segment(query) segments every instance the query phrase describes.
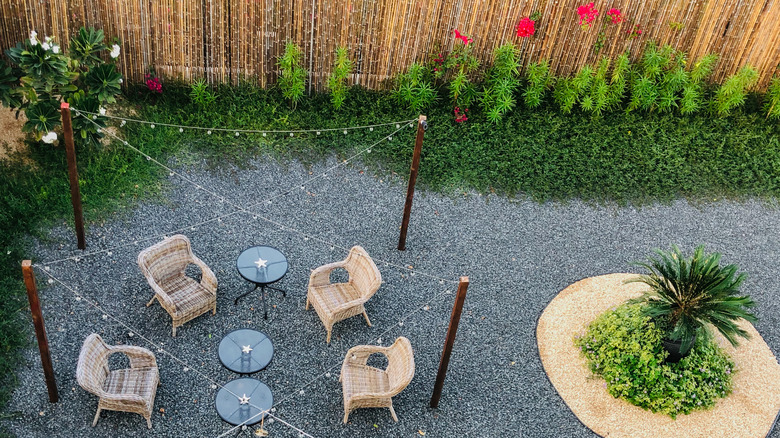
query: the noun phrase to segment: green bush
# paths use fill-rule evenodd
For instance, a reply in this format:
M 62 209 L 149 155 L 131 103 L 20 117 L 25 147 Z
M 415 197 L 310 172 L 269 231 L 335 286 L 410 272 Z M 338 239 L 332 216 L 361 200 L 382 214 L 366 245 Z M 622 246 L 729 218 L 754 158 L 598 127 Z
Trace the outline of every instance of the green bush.
M 719 116 L 724 117 L 729 115 L 732 110 L 743 105 L 746 100 L 748 91 L 758 80 L 758 72 L 750 66 L 745 66 L 737 73 L 731 76 L 717 89 L 712 104 L 713 112 Z
M 511 43 L 496 48 L 494 52 L 494 63 L 486 75 L 482 103 L 487 119 L 495 123 L 516 106 L 515 92 L 519 85 L 518 79 L 520 63 L 517 48 Z
M 295 43 L 288 41 L 285 46 L 285 50 L 282 56 L 277 62 L 281 70 L 281 74 L 278 80 L 279 87 L 281 88 L 283 96 L 290 101 L 291 106 L 295 107 L 304 95 L 307 72 L 301 65 L 302 53 L 300 49 Z
M 397 102 L 415 113 L 418 113 L 432 104 L 437 97 L 436 89 L 433 87 L 431 73 L 427 68 L 418 63 L 413 63 L 410 67 L 407 73 L 399 75 L 396 79 L 396 85 L 393 94 Z
M 212 104 L 216 99 L 216 95 L 209 90 L 209 86 L 202 77 L 191 84 L 190 89 L 190 94 L 189 94 L 191 101 L 197 105 L 202 109 Z
M 346 98 L 346 93 L 347 89 L 346 82 L 347 77 L 351 74 L 353 66 L 352 62 L 348 57 L 348 53 L 346 47 L 338 47 L 336 50 L 336 55 L 332 72 L 328 80 L 328 89 L 331 94 L 331 101 L 335 109 L 340 109 Z
M 770 83 L 765 98 L 764 110 L 768 119 L 776 119 L 780 118 L 780 77 L 774 77 Z
M 665 414 L 674 418 L 678 415 L 713 407 L 718 399 L 725 397 L 732 392 L 732 374 L 736 368 L 728 355 L 719 348 L 711 338 L 704 336 L 698 338 L 690 354 L 677 363 L 665 363 L 664 359 L 668 354 L 663 348 L 661 342 L 665 330 L 654 323 L 652 319 L 644 315 L 642 305 L 634 304 L 620 306 L 601 315 L 588 326 L 586 333 L 575 338 L 575 343 L 587 359 L 590 371 L 604 379 L 606 390 L 613 396 L 650 411 Z
M 527 78 L 527 86 L 523 95 L 526 106 L 530 108 L 535 108 L 541 105 L 546 92 L 550 85 L 551 79 L 548 62 L 546 59 L 539 62 L 529 64 L 526 74 Z

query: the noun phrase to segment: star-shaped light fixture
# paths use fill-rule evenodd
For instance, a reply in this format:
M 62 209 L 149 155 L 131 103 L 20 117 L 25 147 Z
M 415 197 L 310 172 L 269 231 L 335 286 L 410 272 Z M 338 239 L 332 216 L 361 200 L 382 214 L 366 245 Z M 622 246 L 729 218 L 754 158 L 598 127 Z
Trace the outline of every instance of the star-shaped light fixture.
M 244 393 L 242 397 L 239 397 L 239 402 L 241 405 L 248 404 L 249 404 L 251 398 L 246 396 Z
M 243 353 L 248 354 L 253 350 L 250 345 L 246 345 L 241 347 Z
M 257 266 L 257 268 L 262 268 L 267 266 L 267 263 L 268 261 L 261 258 L 260 258 L 254 262 Z

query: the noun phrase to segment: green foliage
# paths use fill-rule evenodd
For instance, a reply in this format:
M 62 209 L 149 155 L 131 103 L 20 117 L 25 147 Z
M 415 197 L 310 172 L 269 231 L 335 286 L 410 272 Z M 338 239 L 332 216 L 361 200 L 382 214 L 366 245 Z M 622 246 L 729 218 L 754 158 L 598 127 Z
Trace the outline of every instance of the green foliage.
M 758 82 L 758 72 L 750 66 L 744 66 L 740 71 L 726 80 L 718 89 L 715 94 L 712 106 L 713 112 L 722 117 L 728 116 L 734 108 L 742 106 L 746 100 L 748 90 Z
M 517 48 L 513 44 L 509 43 L 494 49 L 494 63 L 486 76 L 482 101 L 482 105 L 488 120 L 495 123 L 499 121 L 505 114 L 515 107 L 516 103 L 514 95 L 519 85 L 518 78 L 520 65 Z
M 347 77 L 352 73 L 353 65 L 348 56 L 347 48 L 339 46 L 336 50 L 336 55 L 332 72 L 328 80 L 328 89 L 331 94 L 331 100 L 332 104 L 335 109 L 340 109 L 343 104 L 346 97 L 346 93 L 347 89 L 346 82 Z
M 671 252 L 656 250 L 657 258 L 650 257 L 648 263 L 636 263 L 650 272 L 628 281 L 646 283 L 651 289 L 634 301 L 644 303 L 643 314 L 669 325 L 669 339 L 681 341 L 681 351 L 686 351 L 691 347 L 696 336 L 704 334 L 705 324 L 712 324 L 732 345 L 737 346 L 737 335 L 748 339 L 748 334 L 735 323 L 741 318 L 755 323 L 756 317 L 746 310 L 756 304 L 747 296 L 737 296 L 739 287 L 745 278 L 745 274 L 736 274 L 738 268 L 734 265 L 720 266 L 720 253 L 705 254 L 703 246 L 696 247 L 692 257 L 684 257 L 679 248 L 673 244 Z
M 529 64 L 526 74 L 527 76 L 527 86 L 523 95 L 526 105 L 530 108 L 535 108 L 541 105 L 543 99 L 546 91 L 549 87 L 551 82 L 551 78 L 548 61 L 546 59 L 539 62 Z
M 732 392 L 732 374 L 735 368 L 729 357 L 708 337 L 699 338 L 688 356 L 676 363 L 665 363 L 666 352 L 660 343 L 665 332 L 645 314 L 642 305 L 621 305 L 601 315 L 589 325 L 586 333 L 575 338 L 575 343 L 587 359 L 591 372 L 603 378 L 608 392 L 614 397 L 624 399 L 630 403 L 653 412 L 666 414 L 674 418 L 678 415 L 713 407 L 718 399 L 725 397 Z
M 190 89 L 190 94 L 189 94 L 191 101 L 201 108 L 204 108 L 210 105 L 216 100 L 216 96 L 210 89 L 205 79 L 201 78 L 191 84 Z
M 417 62 L 410 66 L 408 73 L 399 75 L 396 80 L 396 87 L 393 94 L 398 103 L 408 108 L 414 113 L 418 113 L 432 104 L 436 98 L 436 91 L 433 86 L 430 72 L 427 68 Z
M 607 94 L 607 108 L 616 108 L 621 104 L 622 100 L 625 95 L 627 79 L 631 67 L 629 58 L 627 53 L 623 53 L 617 57 L 614 63 L 610 79 L 609 88 Z
M 768 119 L 776 119 L 780 118 L 780 77 L 774 77 L 770 83 L 765 97 L 765 101 L 763 109 L 766 113 Z M 0 99 L 2 96 L 2 87 L 0 84 Z
M 714 67 L 718 60 L 718 56 L 714 54 L 708 54 L 698 60 L 690 71 L 689 80 L 683 87 L 682 96 L 680 100 L 680 112 L 683 114 L 691 114 L 700 110 L 703 106 L 703 81 L 712 74 Z
M 278 82 L 284 97 L 289 100 L 293 107 L 300 101 L 304 94 L 306 77 L 308 73 L 301 65 L 302 53 L 299 48 L 295 43 L 288 41 L 285 46 L 285 50 L 282 56 L 278 61 L 281 72 Z
M 87 111 L 91 108 L 98 112 L 100 105 L 115 102 L 115 96 L 119 94 L 122 78 L 113 62 L 104 62 L 99 55 L 108 48 L 103 42 L 104 36 L 101 30 L 81 28 L 70 42 L 71 53 L 65 54 L 52 38 L 47 37 L 44 42 L 38 41 L 35 33 L 6 52 L 14 67 L 9 68 L 0 65 L 0 100 L 4 105 L 24 111 L 28 118 L 23 130 L 30 133 L 39 141 L 45 133 L 52 132 L 60 126 L 59 103 L 63 100 L 74 104 L 74 108 Z M 80 144 L 95 144 L 101 136 L 97 129 L 105 124 L 105 118 L 97 115 L 93 123 L 86 119 L 76 122 L 81 116 L 73 111 L 73 124 L 79 126 L 80 135 L 75 138 Z M 75 106 L 76 102 L 85 107 Z
M 473 53 L 474 44 L 466 35 L 461 36 L 469 40 L 468 44 L 459 39 L 455 43 L 453 50 L 448 55 L 441 57 L 441 64 L 436 67 L 433 76 L 436 79 L 448 79 L 449 97 L 453 107 L 466 109 L 479 97 L 479 93 L 478 89 L 474 83 L 475 75 L 480 65 L 479 61 Z
M 109 48 L 104 42 L 104 34 L 103 30 L 96 30 L 93 28 L 87 29 L 82 27 L 76 35 L 71 39 L 69 52 L 70 58 L 79 65 L 91 69 L 104 63 L 99 54 Z

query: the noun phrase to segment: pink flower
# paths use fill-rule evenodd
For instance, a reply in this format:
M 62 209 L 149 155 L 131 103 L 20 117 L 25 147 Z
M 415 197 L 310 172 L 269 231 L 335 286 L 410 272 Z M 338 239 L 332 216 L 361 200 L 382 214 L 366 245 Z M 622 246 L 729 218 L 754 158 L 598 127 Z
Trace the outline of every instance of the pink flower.
M 455 34 L 455 38 L 462 40 L 464 44 L 464 45 L 468 45 L 470 43 L 474 41 L 466 35 L 465 34 L 461 34 L 457 29 L 453 29 L 453 33 Z
M 589 28 L 598 15 L 598 10 L 594 9 L 594 4 L 592 1 L 591 3 L 581 6 L 577 8 L 577 12 L 580 16 L 580 20 L 579 24 L 584 28 Z
M 535 22 L 528 17 L 523 17 L 516 26 L 517 37 L 526 37 L 533 36 L 535 32 Z
M 615 8 L 613 8 L 609 10 L 607 14 L 611 20 L 612 24 L 617 24 L 623 21 L 624 19 L 622 15 L 620 10 Z

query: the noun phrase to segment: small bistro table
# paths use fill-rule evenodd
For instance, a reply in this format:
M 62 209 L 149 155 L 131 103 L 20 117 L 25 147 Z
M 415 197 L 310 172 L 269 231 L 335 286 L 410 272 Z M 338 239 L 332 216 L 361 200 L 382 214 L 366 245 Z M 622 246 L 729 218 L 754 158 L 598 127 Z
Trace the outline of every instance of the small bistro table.
M 226 383 L 217 393 L 215 404 L 219 416 L 226 422 L 235 426 L 240 425 L 251 426 L 256 424 L 266 417 L 273 404 L 273 396 L 269 387 L 261 381 L 250 378 L 239 378 Z
M 274 350 L 272 343 L 269 337 L 263 333 L 250 329 L 245 328 L 232 331 L 226 335 L 219 344 L 218 353 L 219 359 L 226 368 L 234 372 L 241 374 L 250 374 L 264 369 L 270 362 L 273 356 Z
M 260 298 L 263 303 L 264 315 L 264 319 L 267 319 L 267 309 L 265 301 L 265 292 L 266 288 L 276 290 L 282 292 L 285 297 L 287 291 L 269 285 L 276 282 L 285 276 L 289 268 L 287 259 L 282 252 L 275 248 L 268 246 L 253 246 L 243 251 L 239 256 L 237 260 L 237 269 L 242 278 L 254 284 L 254 288 L 235 298 L 234 304 L 238 303 L 239 299 L 247 295 L 258 288 L 262 289 Z

